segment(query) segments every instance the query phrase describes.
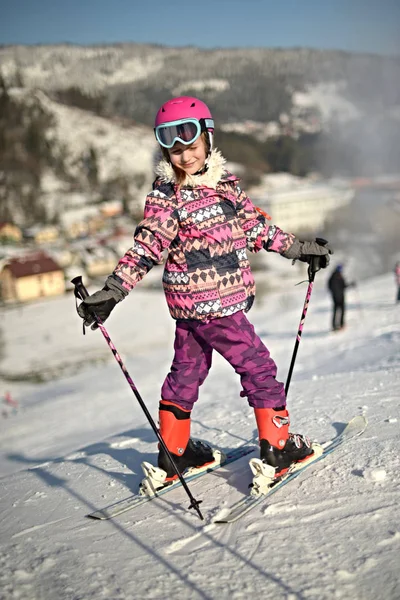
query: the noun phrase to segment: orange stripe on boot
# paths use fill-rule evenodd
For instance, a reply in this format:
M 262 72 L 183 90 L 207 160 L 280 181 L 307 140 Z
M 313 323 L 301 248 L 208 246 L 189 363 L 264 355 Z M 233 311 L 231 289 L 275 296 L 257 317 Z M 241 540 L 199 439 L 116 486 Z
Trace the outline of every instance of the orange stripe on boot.
M 289 435 L 289 415 L 287 410 L 285 409 L 277 411 L 272 408 L 256 408 L 254 409 L 259 435 L 259 440 L 265 439 L 273 446 L 281 449 L 284 447 Z
M 190 433 L 190 419 L 191 411 L 184 410 L 176 404 L 168 401 L 161 400 L 159 406 L 159 413 L 160 433 L 169 451 L 174 454 L 179 456 L 183 454 L 189 441 Z

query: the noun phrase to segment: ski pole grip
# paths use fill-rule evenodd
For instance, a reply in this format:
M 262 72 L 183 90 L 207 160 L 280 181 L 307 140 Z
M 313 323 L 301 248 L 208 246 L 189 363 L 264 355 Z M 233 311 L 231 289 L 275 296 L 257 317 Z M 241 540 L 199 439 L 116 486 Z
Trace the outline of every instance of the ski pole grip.
M 321 257 L 316 255 L 311 258 L 309 265 L 308 270 L 309 281 L 314 281 L 315 275 L 321 268 L 320 265 L 320 261 Z M 327 245 L 328 241 L 323 238 L 321 238 L 317 237 L 315 241 L 318 245 L 323 246 Z
M 78 276 L 71 280 L 71 282 L 74 286 L 74 296 L 83 300 L 89 296 L 89 294 L 87 290 L 82 281 L 82 276 Z
M 314 280 L 316 272 L 320 270 L 319 261 L 319 257 L 317 256 L 313 256 L 310 261 L 308 268 L 308 274 L 309 282 L 315 281 Z

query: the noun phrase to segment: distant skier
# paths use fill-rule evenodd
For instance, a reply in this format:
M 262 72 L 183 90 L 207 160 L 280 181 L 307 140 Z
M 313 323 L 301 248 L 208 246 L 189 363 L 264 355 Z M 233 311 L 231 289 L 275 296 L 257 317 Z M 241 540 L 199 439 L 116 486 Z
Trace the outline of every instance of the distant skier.
M 3 408 L 1 412 L 1 413 L 4 418 L 8 418 L 11 414 L 17 414 L 18 408 L 18 401 L 12 398 L 10 391 L 6 391 L 3 398 L 3 402 L 5 406 Z
M 15 409 L 18 409 L 18 401 L 12 398 L 11 393 L 8 391 L 7 391 L 4 396 L 4 402 Z
M 342 274 L 343 267 L 340 263 L 335 269 L 328 281 L 328 285 L 332 298 L 333 303 L 332 324 L 332 330 L 337 331 L 343 329 L 345 326 L 345 314 L 346 310 L 345 289 L 356 285 L 355 282 L 347 283 Z
M 316 242 L 299 241 L 295 236 L 267 223 L 266 218 L 254 205 L 239 185 L 239 178 L 225 170 L 225 159 L 213 146 L 214 122 L 209 109 L 202 101 L 192 97 L 179 97 L 166 102 L 158 111 L 155 122 L 155 135 L 162 153 L 162 159 L 156 167 L 157 177 L 147 198 L 142 222 L 136 228 L 133 245 L 121 259 L 101 290 L 86 298 L 77 309 L 86 326 L 96 327 L 94 313 L 104 322 L 117 303 L 123 300 L 152 267 L 163 262 L 163 251 L 168 254 L 163 277 L 164 290 L 171 315 L 176 320 L 175 353 L 171 369 L 163 384 L 159 409 L 160 433 L 180 472 L 214 462 L 211 447 L 190 438 L 191 412 L 211 366 L 213 350 L 217 351 L 230 363 L 241 378 L 242 394 L 254 410 L 259 434 L 262 460 L 274 467 L 277 478 L 286 471 L 291 464 L 305 459 L 314 453 L 307 437 L 290 433 L 284 385 L 276 380 L 277 368 L 268 350 L 245 315 L 252 305 L 255 297 L 255 285 L 246 250 L 255 253 L 263 249 L 278 253 L 287 258 L 310 262 L 312 257 L 318 256 L 323 269 L 329 264 L 330 247 Z M 175 479 L 176 475 L 168 458 L 161 447 L 157 465 L 167 473 L 167 479 Z
M 396 302 L 399 303 L 400 301 L 400 261 L 397 261 L 395 267 L 395 277 L 397 288 L 397 293 Z

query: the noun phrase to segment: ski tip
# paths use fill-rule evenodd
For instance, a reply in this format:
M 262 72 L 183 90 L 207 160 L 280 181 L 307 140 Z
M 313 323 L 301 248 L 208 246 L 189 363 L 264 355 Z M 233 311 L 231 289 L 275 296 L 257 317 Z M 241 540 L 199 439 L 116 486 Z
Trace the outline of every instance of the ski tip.
M 364 414 L 359 414 L 361 415 L 357 415 L 350 420 L 348 424 L 350 426 L 355 426 L 359 427 L 360 430 L 358 435 L 359 435 L 364 432 L 368 424 L 368 419 L 366 415 Z
M 229 519 L 230 511 L 229 509 L 223 509 L 218 516 L 214 519 L 212 520 L 213 524 L 224 524 L 229 523 Z
M 106 511 L 101 510 L 90 514 L 87 514 L 86 517 L 93 520 L 106 520 L 110 518 L 107 513 Z

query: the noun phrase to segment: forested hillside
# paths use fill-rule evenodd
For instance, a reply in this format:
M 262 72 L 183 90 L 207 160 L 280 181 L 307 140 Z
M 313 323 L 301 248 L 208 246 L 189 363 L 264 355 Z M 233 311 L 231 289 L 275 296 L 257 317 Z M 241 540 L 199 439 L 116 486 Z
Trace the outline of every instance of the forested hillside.
M 192 94 L 200 97 L 210 105 L 216 122 L 216 143 L 228 160 L 244 166 L 243 178 L 246 186 L 257 183 L 263 173 L 285 171 L 301 176 L 317 171 L 326 177 L 338 175 L 352 177 L 398 173 L 400 166 L 400 58 L 305 49 L 221 49 L 177 48 L 149 45 L 121 44 L 105 46 L 12 46 L 0 48 L 0 202 L 0 220 L 18 216 L 25 222 L 52 219 L 42 195 L 44 176 L 50 172 L 64 189 L 82 191 L 97 201 L 116 195 L 124 200 L 125 206 L 135 210 L 135 199 L 151 179 L 152 163 L 151 138 L 154 115 L 161 102 L 174 95 Z M 105 173 L 110 154 L 119 154 L 112 172 Z M 132 149 L 136 142 L 145 145 L 146 152 L 139 159 L 140 147 Z M 65 119 L 76 122 L 72 132 Z M 114 129 L 113 136 L 105 136 L 104 130 Z M 26 205 L 33 208 L 28 215 Z

